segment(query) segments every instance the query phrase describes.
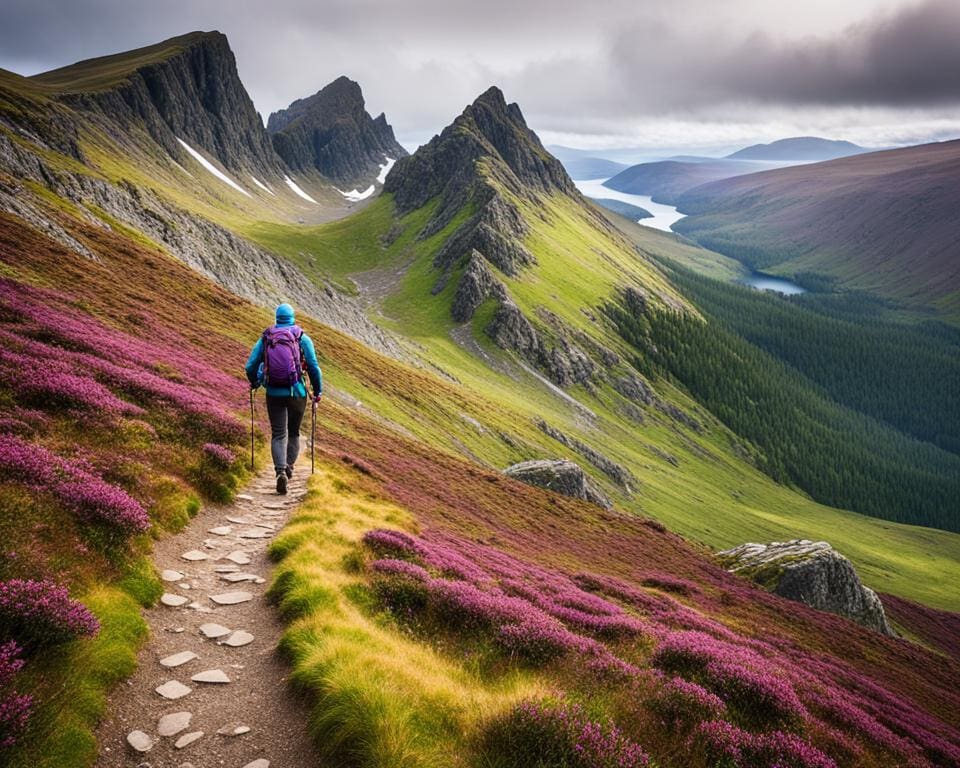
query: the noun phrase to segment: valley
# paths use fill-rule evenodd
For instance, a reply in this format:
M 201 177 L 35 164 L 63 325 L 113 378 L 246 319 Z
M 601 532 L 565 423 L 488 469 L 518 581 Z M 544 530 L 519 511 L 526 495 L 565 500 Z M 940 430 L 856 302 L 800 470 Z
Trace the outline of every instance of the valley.
M 28 78 L 0 71 L 0 698 L 0 755 L 13 768 L 83 768 L 144 759 L 262 761 L 411 768 L 520 768 L 546 743 L 560 766 L 586 748 L 591 766 L 945 768 L 960 761 L 960 517 L 959 338 L 952 320 L 951 263 L 953 143 L 869 153 L 820 139 L 748 152 L 834 151 L 850 157 L 753 173 L 754 157 L 740 175 L 642 194 L 614 190 L 607 179 L 573 179 L 499 87 L 486 88 L 429 140 L 408 154 L 384 114 L 370 115 L 359 83 L 342 76 L 262 120 L 246 90 L 225 34 L 198 31 L 141 49 L 85 61 Z M 316 443 L 297 465 L 292 497 L 274 502 L 261 393 L 248 397 L 241 365 L 280 301 L 296 304 L 298 321 L 315 342 L 325 382 Z M 718 552 L 743 544 L 826 539 L 887 613 L 890 633 L 783 596 L 774 588 L 794 564 L 732 574 Z M 257 629 L 248 651 L 215 646 L 199 624 L 241 618 Z M 575 489 L 517 481 L 516 466 L 533 461 L 575 469 Z M 212 684 L 162 662 L 188 646 L 223 668 Z M 192 739 L 177 747 L 158 722 L 181 705 L 194 715 Z M 241 562 L 254 566 L 240 608 L 216 599 Z M 621 200 L 652 214 L 634 221 L 589 200 Z M 191 683 L 178 705 L 153 689 L 164 680 Z M 902 208 L 924 225 L 887 243 Z M 8 700 L 31 715 L 4 720 Z M 588 158 L 580 170 L 619 170 Z M 217 730 L 233 719 L 252 731 Z M 601 734 L 585 748 L 576 733 Z

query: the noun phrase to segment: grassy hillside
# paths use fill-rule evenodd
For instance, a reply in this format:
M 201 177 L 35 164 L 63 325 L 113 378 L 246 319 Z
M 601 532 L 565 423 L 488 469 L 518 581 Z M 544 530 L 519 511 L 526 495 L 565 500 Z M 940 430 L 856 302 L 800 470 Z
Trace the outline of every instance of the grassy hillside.
M 526 766 L 549 754 L 554 764 L 605 766 L 641 765 L 700 766 L 724 765 L 736 743 L 749 757 L 745 765 L 834 766 L 874 766 L 954 760 L 953 729 L 914 709 L 919 701 L 929 714 L 953 720 L 956 706 L 933 691 L 960 670 L 955 663 L 903 642 L 886 639 L 831 616 L 786 603 L 725 573 L 657 524 L 531 489 L 395 434 L 389 435 L 347 413 L 335 412 L 332 420 L 351 427 L 328 438 L 321 470 L 303 507 L 270 548 L 281 564 L 271 590 L 290 625 L 282 646 L 295 665 L 294 682 L 315 697 L 313 727 L 325 759 L 361 766 Z M 579 746 L 576 735 L 587 731 L 598 734 Z M 726 706 L 706 691 L 725 691 Z M 909 742 L 916 737 L 925 743 L 919 754 Z M 714 738 L 717 727 L 734 739 Z
M 313 259 L 337 279 L 369 287 L 369 296 L 385 322 L 413 343 L 426 363 L 457 382 L 463 391 L 481 393 L 497 413 L 510 414 L 507 432 L 520 448 L 514 451 L 488 428 L 487 415 L 478 417 L 482 427 L 443 444 L 499 469 L 520 458 L 569 456 L 581 462 L 624 508 L 657 518 L 674 530 L 719 548 L 749 540 L 764 541 L 801 537 L 829 540 L 854 561 L 868 584 L 946 608 L 958 608 L 953 589 L 929 575 L 941 568 L 955 569 L 960 536 L 882 521 L 816 504 L 798 492 L 772 482 L 750 463 L 749 449 L 669 382 L 658 383 L 658 392 L 666 401 L 694 414 L 707 428 L 701 433 L 673 420 L 656 408 L 644 409 L 641 424 L 620 395 L 605 388 L 592 393 L 577 387 L 562 395 L 489 341 L 483 331 L 490 314 L 478 313 L 472 324 L 460 331 L 449 315 L 453 284 L 434 296 L 430 292 L 436 277 L 430 261 L 444 240 L 444 232 L 422 242 L 413 238 L 430 211 L 418 211 L 398 220 L 401 234 L 387 247 L 379 234 L 394 227 L 389 196 L 384 196 L 362 214 L 309 231 L 277 225 L 253 225 L 248 233 L 293 258 Z M 569 228 L 559 230 L 550 219 L 529 240 L 543 257 L 532 271 L 516 279 L 504 278 L 524 306 L 544 306 L 625 357 L 633 354 L 599 310 L 621 275 L 596 251 L 591 230 L 574 228 L 579 215 L 560 204 L 549 212 L 565 218 Z M 587 444 L 630 471 L 641 483 L 629 495 L 575 452 L 544 434 L 535 424 L 540 420 Z M 699 251 L 670 236 L 650 232 L 644 249 L 651 256 L 672 254 L 687 258 Z M 582 306 L 597 307 L 593 323 L 585 319 Z
M 957 233 L 955 211 L 960 193 L 960 140 L 874 153 L 725 180 L 688 191 L 679 202 L 681 210 L 690 215 L 676 224 L 676 230 L 711 248 L 746 262 L 757 269 L 785 275 L 812 273 L 832 280 L 836 286 L 873 292 L 920 309 L 932 309 L 954 322 L 960 317 L 960 272 L 956 269 L 955 248 Z

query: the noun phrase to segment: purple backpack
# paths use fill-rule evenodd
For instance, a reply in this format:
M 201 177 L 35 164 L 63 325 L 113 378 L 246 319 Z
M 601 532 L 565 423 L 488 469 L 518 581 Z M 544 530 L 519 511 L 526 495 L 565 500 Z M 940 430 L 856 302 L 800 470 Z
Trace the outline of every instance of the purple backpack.
M 264 378 L 268 386 L 280 388 L 291 388 L 300 381 L 303 364 L 300 342 L 303 331 L 296 325 L 279 327 L 275 326 L 267 329 L 263 334 Z

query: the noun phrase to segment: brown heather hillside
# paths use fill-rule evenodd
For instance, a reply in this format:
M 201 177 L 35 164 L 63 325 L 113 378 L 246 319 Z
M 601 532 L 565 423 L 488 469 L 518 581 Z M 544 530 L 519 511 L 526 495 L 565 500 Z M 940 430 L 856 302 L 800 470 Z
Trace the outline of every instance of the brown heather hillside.
M 865 289 L 913 304 L 932 304 L 956 319 L 960 314 L 960 146 L 959 140 L 848 157 L 824 163 L 786 168 L 719 181 L 690 190 L 680 198 L 679 208 L 689 215 L 675 229 L 716 250 L 745 260 L 755 267 L 786 274 L 819 273 L 836 279 L 840 287 Z

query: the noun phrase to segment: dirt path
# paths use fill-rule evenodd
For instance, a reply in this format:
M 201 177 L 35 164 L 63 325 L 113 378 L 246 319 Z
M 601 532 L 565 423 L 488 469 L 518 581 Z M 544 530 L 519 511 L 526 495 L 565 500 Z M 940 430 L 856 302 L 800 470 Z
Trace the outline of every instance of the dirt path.
M 299 700 L 286 683 L 287 668 L 275 651 L 283 628 L 265 597 L 271 565 L 266 555 L 267 544 L 305 494 L 305 471 L 301 466 L 286 498 L 275 494 L 272 468 L 255 479 L 233 506 L 207 506 L 182 533 L 157 543 L 154 557 L 158 570 L 164 574 L 165 601 L 145 613 L 152 635 L 140 653 L 137 672 L 112 696 L 108 717 L 97 731 L 101 751 L 96 767 L 207 768 L 311 768 L 318 765 L 307 731 L 308 703 Z M 212 679 L 226 679 L 230 682 L 201 682 L 194 678 L 207 672 Z M 181 698 L 167 698 L 155 689 L 163 685 L 167 695 L 183 694 Z M 222 600 L 245 600 L 231 604 L 217 604 L 216 595 Z M 141 752 L 130 742 L 138 742 L 149 750 Z

